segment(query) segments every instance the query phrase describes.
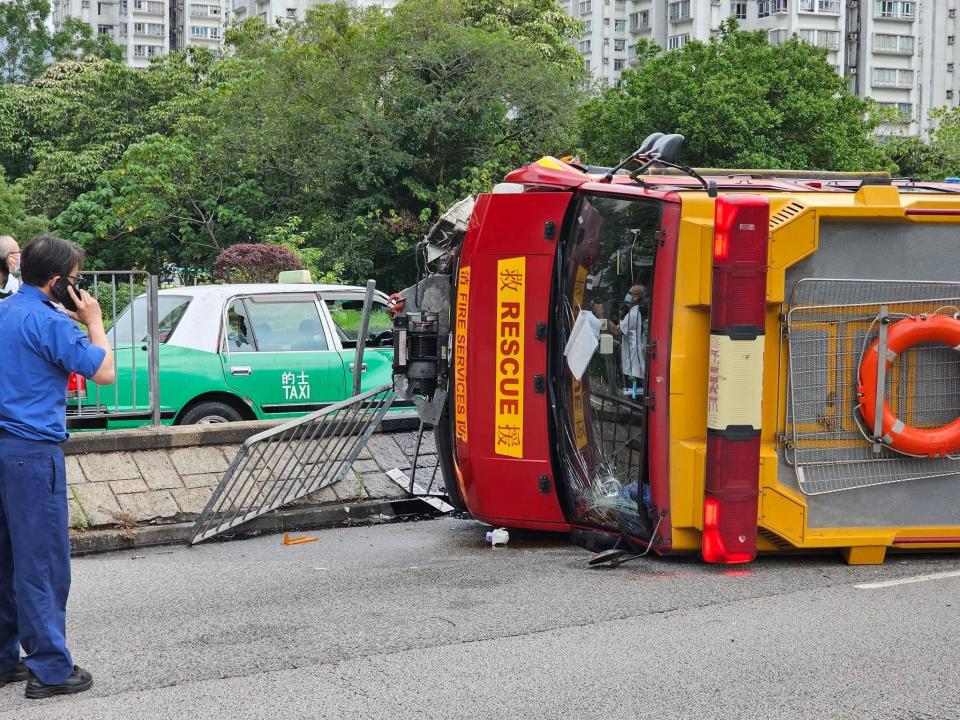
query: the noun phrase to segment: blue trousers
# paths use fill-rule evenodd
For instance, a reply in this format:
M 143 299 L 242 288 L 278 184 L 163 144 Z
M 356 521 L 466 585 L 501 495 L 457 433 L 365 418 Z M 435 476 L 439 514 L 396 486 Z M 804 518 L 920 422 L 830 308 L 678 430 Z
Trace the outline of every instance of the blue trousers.
M 66 647 L 66 606 L 71 580 L 65 469 L 63 452 L 55 443 L 20 439 L 0 431 L 0 672 L 11 670 L 19 662 L 21 646 L 26 655 L 25 664 L 40 681 L 47 684 L 60 684 L 68 678 L 73 668 L 73 661 Z

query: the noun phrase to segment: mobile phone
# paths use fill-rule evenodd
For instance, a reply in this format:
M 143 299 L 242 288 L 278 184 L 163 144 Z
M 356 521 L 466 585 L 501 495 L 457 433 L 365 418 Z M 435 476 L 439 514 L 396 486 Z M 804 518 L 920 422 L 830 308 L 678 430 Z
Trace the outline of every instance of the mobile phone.
M 72 285 L 77 295 L 85 285 L 82 278 L 77 278 L 73 284 L 67 276 L 61 276 L 51 288 L 51 292 L 54 297 L 63 307 L 69 311 L 76 311 L 77 307 L 73 299 L 69 294 L 68 287 Z

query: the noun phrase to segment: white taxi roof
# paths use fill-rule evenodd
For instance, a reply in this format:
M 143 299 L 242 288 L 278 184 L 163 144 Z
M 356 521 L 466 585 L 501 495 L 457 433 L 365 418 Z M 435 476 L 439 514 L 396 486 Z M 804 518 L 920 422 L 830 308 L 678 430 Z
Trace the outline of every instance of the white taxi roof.
M 230 284 L 191 286 L 168 288 L 159 291 L 160 297 L 190 297 L 191 301 L 166 344 L 210 352 L 217 352 L 224 304 L 232 297 L 263 294 L 316 293 L 329 297 L 342 294 L 363 296 L 366 288 L 356 286 L 324 284 L 265 283 L 261 284 Z M 376 297 L 382 302 L 386 302 L 387 297 L 382 291 L 376 291 Z

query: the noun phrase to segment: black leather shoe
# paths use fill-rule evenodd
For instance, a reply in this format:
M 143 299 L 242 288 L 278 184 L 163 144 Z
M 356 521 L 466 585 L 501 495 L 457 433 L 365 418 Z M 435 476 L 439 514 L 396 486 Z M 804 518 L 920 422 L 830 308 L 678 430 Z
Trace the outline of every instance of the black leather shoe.
M 47 685 L 31 674 L 26 686 L 25 697 L 29 699 L 41 699 L 57 695 L 81 693 L 92 688 L 93 680 L 91 674 L 78 666 L 74 666 L 73 671 L 64 683 L 55 685 Z
M 0 688 L 8 684 L 26 681 L 30 676 L 29 671 L 23 662 L 18 662 L 14 669 L 8 672 L 0 674 Z

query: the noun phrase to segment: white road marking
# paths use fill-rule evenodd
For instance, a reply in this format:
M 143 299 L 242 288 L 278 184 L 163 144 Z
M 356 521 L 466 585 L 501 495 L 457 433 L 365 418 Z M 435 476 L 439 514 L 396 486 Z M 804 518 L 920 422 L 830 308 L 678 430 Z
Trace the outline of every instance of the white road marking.
M 956 570 L 909 577 L 877 582 L 860 584 L 853 586 L 858 589 L 875 589 L 907 584 L 960 577 L 960 570 Z

